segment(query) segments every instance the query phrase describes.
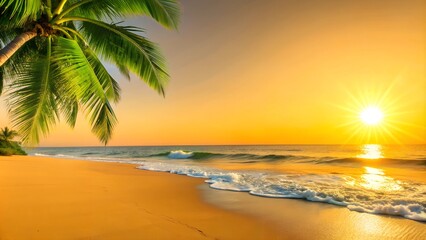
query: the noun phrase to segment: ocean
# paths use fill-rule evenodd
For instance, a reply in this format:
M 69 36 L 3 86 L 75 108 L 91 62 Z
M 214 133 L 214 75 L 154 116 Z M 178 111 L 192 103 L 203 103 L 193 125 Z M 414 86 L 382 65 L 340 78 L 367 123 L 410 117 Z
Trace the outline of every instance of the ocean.
M 288 198 L 336 205 L 345 207 L 352 211 L 395 216 L 422 222 L 426 222 L 426 145 L 386 145 L 369 144 L 365 145 L 273 145 L 255 146 L 251 145 L 237 146 L 160 146 L 104 147 L 74 147 L 36 148 L 27 150 L 30 155 L 83 160 L 127 163 L 134 164 L 139 170 L 161 171 L 201 178 L 213 189 L 244 192 L 257 197 Z

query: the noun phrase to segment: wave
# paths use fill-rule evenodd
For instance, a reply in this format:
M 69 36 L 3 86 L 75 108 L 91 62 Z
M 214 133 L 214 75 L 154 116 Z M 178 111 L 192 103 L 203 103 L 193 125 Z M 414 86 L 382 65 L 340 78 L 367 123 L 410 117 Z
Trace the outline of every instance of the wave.
M 277 161 L 316 164 L 359 164 L 368 161 L 368 165 L 381 164 L 397 164 L 401 165 L 413 164 L 426 166 L 426 160 L 422 154 L 416 159 L 411 160 L 392 158 L 386 158 L 371 160 L 358 158 L 316 157 L 303 156 L 299 155 L 263 154 L 228 152 L 217 150 L 217 152 L 187 151 L 182 150 L 162 152 L 164 148 L 160 149 L 149 149 L 149 151 L 139 151 L 126 148 L 117 150 L 103 151 L 95 151 L 84 149 L 80 151 L 72 150 L 60 154 L 57 150 L 49 152 L 41 150 L 34 154 L 38 156 L 111 162 L 130 163 L 137 164 L 140 169 L 163 171 L 195 177 L 205 178 L 210 187 L 216 189 L 247 192 L 253 195 L 264 197 L 283 198 L 294 198 L 337 205 L 346 207 L 350 210 L 375 214 L 395 215 L 418 221 L 426 222 L 426 185 L 413 182 L 402 181 L 396 180 L 384 175 L 369 175 L 365 178 L 344 175 L 339 173 L 327 174 L 289 174 L 268 172 L 240 171 L 229 171 L 211 168 L 204 166 L 194 166 L 201 160 L 228 159 L 240 163 L 273 162 Z M 195 161 L 180 161 L 180 159 L 186 159 Z M 385 186 L 378 189 L 373 189 L 381 186 Z M 166 159 L 176 159 L 176 161 Z
M 426 159 L 423 158 L 413 159 L 382 158 L 378 159 L 350 158 L 320 157 L 322 158 L 299 155 L 290 155 L 270 154 L 260 155 L 262 154 L 239 153 L 224 153 L 202 152 L 177 150 L 175 151 L 168 151 L 149 155 L 139 156 L 140 157 L 154 158 L 157 157 L 173 159 L 205 160 L 225 159 L 230 160 L 241 160 L 240 163 L 272 162 L 285 161 L 301 163 L 322 164 L 362 164 L 368 162 L 369 165 L 379 164 L 382 165 L 415 165 L 426 166 Z
M 187 152 L 180 150 L 176 151 L 171 151 L 168 155 L 169 158 L 176 159 L 186 159 L 191 157 L 194 156 L 194 153 L 190 152 Z
M 274 154 L 262 155 L 242 153 L 230 154 L 217 153 L 207 152 L 195 152 L 179 150 L 174 151 L 170 151 L 154 154 L 148 155 L 148 157 L 167 157 L 171 159 L 193 159 L 197 160 L 218 159 L 237 159 L 260 160 L 268 160 L 270 161 L 287 159 L 294 158 L 299 158 L 301 157 L 290 155 L 278 155 Z
M 385 166 L 390 165 L 395 165 L 403 167 L 415 167 L 426 168 L 426 160 L 423 155 L 415 159 L 386 158 L 372 159 L 368 159 L 352 157 L 318 157 L 299 155 L 265 154 L 243 153 L 223 153 L 196 151 L 187 151 L 181 150 L 169 151 L 151 154 L 145 152 L 131 151 L 126 150 L 119 151 L 102 152 L 92 152 L 92 151 L 76 153 L 73 152 L 67 153 L 69 155 L 52 153 L 48 154 L 42 153 L 35 153 L 36 156 L 45 156 L 62 158 L 97 159 L 104 158 L 121 160 L 125 159 L 138 160 L 147 160 L 151 159 L 162 160 L 162 159 L 207 161 L 212 160 L 227 160 L 242 164 L 249 164 L 261 162 L 267 162 L 271 163 L 276 162 L 302 163 L 307 164 L 318 164 L 362 166 L 367 164 L 372 166 L 377 165 Z
M 34 156 L 47 157 L 63 158 L 77 158 L 76 156 L 61 154 L 47 154 L 39 153 L 35 153 Z
M 124 163 L 129 164 L 141 164 L 145 162 L 145 160 L 136 158 L 114 158 L 110 157 L 92 156 L 82 156 L 84 157 L 78 156 L 59 154 L 51 154 L 37 153 L 32 154 L 35 156 L 45 157 L 56 158 L 66 159 L 79 160 L 86 160 L 100 162 Z
M 334 158 L 328 157 L 326 158 L 321 158 L 317 160 L 315 160 L 315 163 L 322 164 L 348 164 L 368 162 L 371 165 L 377 164 L 384 165 L 382 164 L 391 165 L 417 165 L 426 166 L 426 159 L 422 158 L 416 159 L 412 159 L 408 160 L 408 159 L 386 158 L 373 159 L 357 158 Z
M 34 156 L 47 157 L 53 156 L 51 155 L 39 153 L 35 153 Z
M 398 216 L 413 220 L 426 222 L 426 189 L 426 185 L 417 183 L 410 182 L 396 181 L 391 178 L 384 177 L 382 182 L 386 188 L 380 188 L 376 189 L 366 188 L 362 178 L 355 178 L 343 175 L 327 174 L 323 175 L 317 174 L 302 175 L 298 174 L 278 174 L 255 172 L 233 171 L 222 170 L 203 166 L 194 166 L 165 162 L 147 162 L 137 168 L 146 170 L 161 171 L 201 178 L 207 178 L 206 182 L 214 189 L 245 192 L 262 197 L 303 199 L 309 201 L 326 203 L 340 206 L 344 206 L 353 211 Z M 386 193 L 386 198 L 382 198 L 385 191 Z
M 224 157 L 227 155 L 225 154 L 216 153 L 204 152 L 194 152 L 179 150 L 175 150 L 177 151 L 169 151 L 156 154 L 152 154 L 147 156 L 150 157 L 167 157 L 171 159 L 197 159 L 201 160 L 204 159 L 208 159 L 216 157 Z

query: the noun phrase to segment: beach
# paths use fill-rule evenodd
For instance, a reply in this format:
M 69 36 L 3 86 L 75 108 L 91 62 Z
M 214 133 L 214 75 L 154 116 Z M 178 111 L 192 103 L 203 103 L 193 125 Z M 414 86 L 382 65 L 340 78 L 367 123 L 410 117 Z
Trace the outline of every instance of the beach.
M 136 170 L 135 165 L 33 157 L 0 157 L 0 240 L 33 239 L 228 239 L 285 239 L 265 223 L 254 218 L 224 210 L 202 201 L 197 186 L 203 183 L 203 179 L 197 179 L 164 173 Z
M 288 240 L 426 240 L 426 0 L 402 1 L 398 0 L 358 1 L 350 0 L 297 1 L 289 0 L 258 1 L 246 0 L 219 1 L 171 0 L 57 0 L 0 0 L 0 240 Z
M 114 163 L 27 156 L 21 157 L 0 157 L 0 240 L 15 239 L 421 239 L 426 233 L 426 227 L 424 223 L 396 217 L 376 215 L 351 211 L 344 207 L 298 200 L 254 197 L 244 192 L 219 191 L 209 188 L 203 179 L 174 174 L 136 169 L 137 165 L 122 163 Z

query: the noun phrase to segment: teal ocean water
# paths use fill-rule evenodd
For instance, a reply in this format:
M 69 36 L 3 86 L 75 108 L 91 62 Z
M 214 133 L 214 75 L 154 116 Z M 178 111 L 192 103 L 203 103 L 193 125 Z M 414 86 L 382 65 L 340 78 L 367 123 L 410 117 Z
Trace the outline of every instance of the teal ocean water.
M 426 223 L 426 145 L 372 145 L 279 145 L 257 146 L 158 146 L 124 147 L 78 147 L 56 148 L 38 148 L 29 150 L 30 155 L 98 161 L 130 163 L 143 170 L 162 171 L 206 179 L 205 182 L 212 188 L 220 190 L 239 191 L 260 197 L 289 198 L 343 206 L 353 211 L 396 216 Z

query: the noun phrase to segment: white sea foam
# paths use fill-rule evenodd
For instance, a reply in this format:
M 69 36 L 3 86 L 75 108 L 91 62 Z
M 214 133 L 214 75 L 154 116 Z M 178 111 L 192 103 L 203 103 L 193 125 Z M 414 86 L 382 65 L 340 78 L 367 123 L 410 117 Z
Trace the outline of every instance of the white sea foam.
M 187 152 L 180 150 L 176 150 L 178 151 L 171 151 L 168 155 L 169 158 L 174 159 L 185 159 L 189 158 L 193 156 L 193 153 L 191 152 Z
M 143 159 L 138 159 L 140 158 L 135 159 L 131 158 L 120 158 L 102 157 L 98 156 L 90 157 L 83 157 L 70 155 L 58 154 L 51 154 L 53 155 L 39 153 L 35 153 L 31 155 L 42 157 L 59 158 L 65 159 L 86 160 L 101 162 L 125 163 L 130 164 L 142 164 L 146 161 Z
M 426 214 L 424 206 L 417 204 L 410 204 L 412 203 L 394 205 L 388 204 L 373 204 L 367 205 L 358 203 L 358 205 L 347 205 L 350 210 L 361 212 L 365 212 L 377 214 L 384 214 L 389 215 L 402 216 L 409 219 L 420 221 L 426 221 Z
M 228 171 L 204 166 L 195 162 L 166 160 L 160 157 L 156 158 L 148 157 L 152 153 L 138 152 L 134 155 L 132 151 L 123 155 L 119 154 L 120 157 L 111 157 L 108 151 L 84 148 L 78 151 L 74 149 L 43 151 L 33 154 L 39 156 L 72 159 L 83 159 L 96 161 L 143 164 L 140 168 L 148 170 L 168 172 L 206 179 L 211 188 L 225 190 L 246 192 L 257 196 L 279 198 L 296 198 L 344 206 L 353 211 L 399 216 L 409 219 L 426 222 L 426 185 L 421 183 L 403 181 L 394 179 L 381 170 L 374 168 L 365 168 L 365 174 L 358 176 L 351 176 L 340 174 L 282 174 L 267 172 L 241 171 Z M 192 152 L 179 150 L 167 153 L 163 151 L 160 156 L 166 156 L 172 159 L 210 159 L 212 152 L 218 152 L 221 157 L 229 153 L 224 154 L 219 150 Z M 238 159 L 259 159 L 256 154 L 229 154 Z M 126 148 L 119 151 L 124 153 L 130 149 Z M 260 155 L 264 156 L 271 156 L 275 159 L 275 155 Z
M 35 153 L 34 156 L 48 157 L 52 157 L 52 155 L 45 154 L 39 153 Z
M 56 154 L 52 155 L 39 153 L 35 153 L 34 156 L 48 157 L 61 158 L 77 158 L 76 156 L 68 155 L 60 154 Z
M 148 170 L 168 172 L 196 177 L 207 178 L 206 182 L 213 188 L 223 190 L 248 192 L 253 195 L 265 197 L 284 198 L 297 198 L 311 201 L 327 203 L 346 207 L 351 210 L 356 211 L 377 214 L 382 214 L 399 216 L 418 221 L 426 221 L 426 197 L 424 193 L 426 192 L 426 186 L 421 184 L 409 183 L 400 181 L 396 181 L 399 187 L 398 190 L 393 189 L 386 193 L 386 198 L 383 197 L 384 190 L 378 184 L 388 185 L 387 181 L 391 181 L 389 177 L 383 178 L 373 175 L 371 181 L 371 186 L 367 188 L 365 180 L 369 177 L 354 178 L 342 175 L 329 174 L 312 174 L 308 175 L 294 174 L 279 174 L 245 171 L 230 171 L 208 167 L 166 162 L 146 162 L 138 168 Z

